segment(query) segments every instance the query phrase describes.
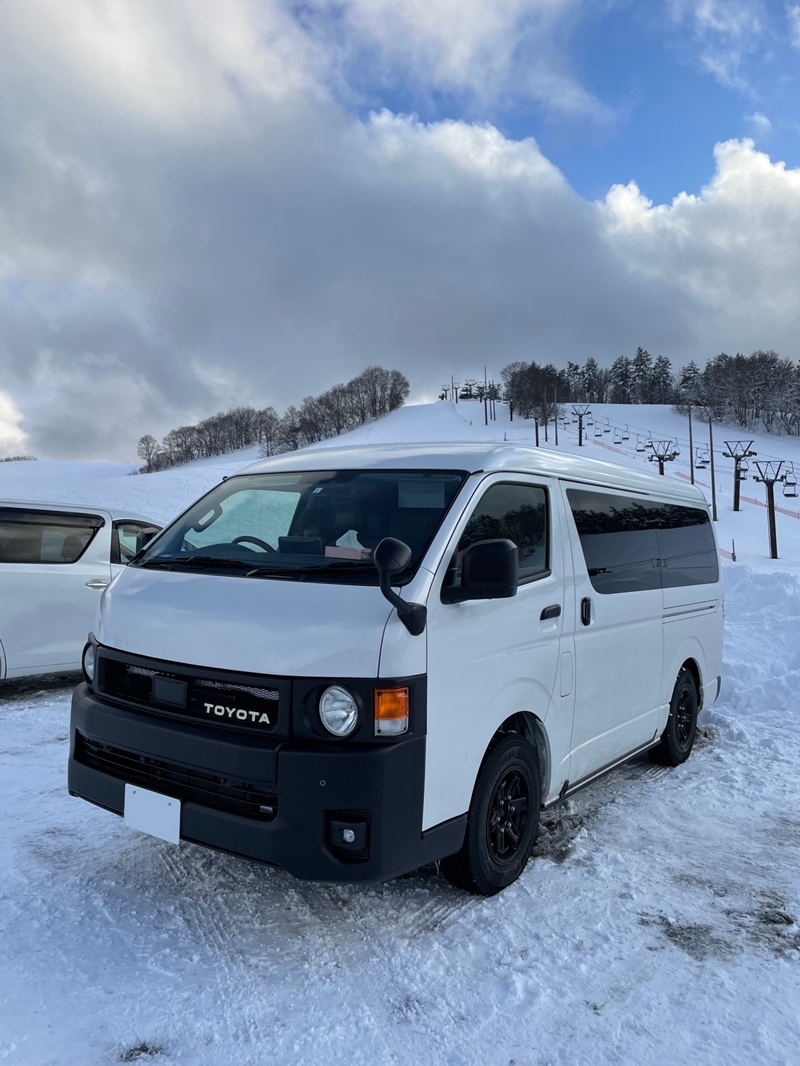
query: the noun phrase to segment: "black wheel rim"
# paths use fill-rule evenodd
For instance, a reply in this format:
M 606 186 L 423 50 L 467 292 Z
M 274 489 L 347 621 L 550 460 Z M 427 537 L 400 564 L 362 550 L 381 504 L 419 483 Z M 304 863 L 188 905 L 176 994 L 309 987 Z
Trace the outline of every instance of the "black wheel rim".
M 694 703 L 691 692 L 685 688 L 679 696 L 675 714 L 676 726 L 676 738 L 679 746 L 683 748 L 687 746 L 692 737 L 694 726 Z
M 530 807 L 530 787 L 525 775 L 520 769 L 510 769 L 501 777 L 494 790 L 489 807 L 487 819 L 487 843 L 491 857 L 496 864 L 503 866 L 512 862 L 518 853 L 526 834 Z

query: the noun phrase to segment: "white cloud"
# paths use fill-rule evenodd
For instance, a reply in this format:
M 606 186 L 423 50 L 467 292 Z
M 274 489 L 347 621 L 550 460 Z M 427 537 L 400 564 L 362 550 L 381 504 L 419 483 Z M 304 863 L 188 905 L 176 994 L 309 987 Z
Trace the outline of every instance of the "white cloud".
M 0 7 L 0 58 L 4 71 L 4 121 L 0 129 L 0 377 L 39 454 L 131 458 L 136 440 L 238 402 L 286 405 L 378 362 L 404 370 L 420 393 L 452 371 L 465 372 L 522 358 L 585 359 L 590 353 L 603 362 L 642 343 L 680 363 L 726 351 L 770 347 L 796 358 L 800 319 L 795 280 L 800 274 L 800 173 L 773 162 L 746 140 L 717 146 L 715 174 L 702 192 L 657 207 L 633 185 L 613 188 L 600 204 L 586 203 L 532 140 L 510 141 L 492 125 L 455 121 L 428 124 L 383 110 L 360 122 L 337 106 L 324 90 L 332 70 L 279 9 L 238 0 L 197 4 L 195 25 L 183 32 L 189 0 L 168 4 L 73 1 L 74 25 L 66 26 L 58 3 Z M 33 32 L 23 15 L 41 19 L 52 10 L 40 52 L 25 46 Z M 119 77 L 97 41 L 121 58 Z M 470 63 L 450 57 L 444 71 L 469 70 Z
M 304 16 L 316 35 L 330 46 L 333 39 L 339 43 L 341 61 L 367 68 L 375 79 L 412 85 L 424 92 L 432 89 L 467 96 L 480 101 L 495 100 L 510 92 L 536 101 L 546 109 L 560 115 L 585 116 L 605 122 L 612 115 L 609 108 L 588 91 L 566 61 L 563 40 L 575 23 L 592 12 L 605 9 L 613 0 L 309 0 L 303 6 Z
M 771 120 L 765 115 L 758 111 L 745 116 L 745 120 L 749 123 L 752 129 L 754 138 L 763 138 L 768 136 L 772 133 L 773 127 Z
M 668 11 L 674 24 L 691 28 L 697 58 L 701 66 L 725 86 L 744 90 L 749 87 L 741 72 L 742 60 L 759 47 L 767 24 L 763 0 L 666 0 Z
M 787 4 L 786 9 L 787 18 L 789 26 L 790 38 L 793 48 L 800 50 L 800 5 L 796 4 Z
M 666 0 L 674 18 L 678 20 L 691 19 L 698 30 L 709 31 L 733 38 L 737 38 L 753 33 L 758 33 L 762 30 L 763 10 L 761 0 Z
M 22 428 L 23 414 L 17 407 L 11 395 L 0 389 L 0 458 L 8 455 L 21 454 L 26 451 L 28 437 Z
M 24 4 L 5 4 L 0 11 L 0 34 L 27 52 L 28 69 L 44 89 L 50 80 L 48 68 L 53 64 L 96 96 L 96 109 L 138 114 L 145 120 L 188 132 L 211 123 L 237 122 L 243 98 L 250 94 L 273 100 L 283 100 L 313 84 L 319 59 L 311 42 L 277 0 L 105 0 L 102 4 L 80 0 L 67 4 L 53 0 L 25 0 Z
M 545 189 L 566 191 L 567 187 L 561 172 L 543 156 L 534 140 L 510 141 L 490 124 L 477 125 L 451 120 L 426 125 L 413 117 L 397 115 L 385 110 L 371 116 L 367 128 L 371 144 L 376 153 L 396 166 L 401 160 L 415 165 L 423 155 L 429 155 L 438 165 L 442 164 L 477 178 L 489 188 L 528 186 L 540 196 Z
M 784 354 L 797 359 L 797 341 L 793 332 L 800 324 L 794 280 L 800 275 L 800 169 L 791 170 L 758 151 L 750 139 L 720 143 L 715 148 L 716 174 L 698 196 L 682 193 L 668 205 L 654 206 L 642 196 L 635 184 L 613 187 L 601 207 L 609 240 L 630 269 L 679 288 L 684 297 L 676 306 L 676 312 L 694 314 L 696 330 L 715 338 L 718 348 L 745 350 L 759 346 L 781 348 Z

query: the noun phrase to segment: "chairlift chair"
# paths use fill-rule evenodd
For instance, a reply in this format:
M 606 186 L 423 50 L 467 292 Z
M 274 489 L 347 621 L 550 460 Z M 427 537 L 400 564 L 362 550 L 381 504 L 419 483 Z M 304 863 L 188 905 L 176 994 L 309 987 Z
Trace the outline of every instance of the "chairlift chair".
M 637 433 L 636 452 L 644 452 L 646 449 L 646 445 L 641 435 Z
M 793 464 L 787 473 L 783 485 L 783 496 L 789 498 L 796 498 L 798 495 L 798 480 L 793 468 Z
M 610 423 L 608 419 L 606 419 L 606 423 L 603 427 L 603 432 L 604 434 L 608 434 L 611 432 L 611 428 Z
M 613 437 L 614 444 L 622 444 L 622 436 L 619 430 L 615 429 L 614 434 L 614 439 Z
M 708 465 L 708 460 L 706 456 L 706 450 L 701 447 L 695 448 L 695 469 L 698 470 L 706 469 Z
M 630 435 L 629 430 L 627 424 L 622 434 L 622 441 L 626 441 L 630 439 Z
M 742 459 L 739 464 L 739 480 L 743 481 L 747 479 L 747 475 L 749 468 L 749 464 L 747 459 Z
M 595 422 L 594 431 L 594 437 L 601 437 L 603 434 L 603 428 L 599 422 Z

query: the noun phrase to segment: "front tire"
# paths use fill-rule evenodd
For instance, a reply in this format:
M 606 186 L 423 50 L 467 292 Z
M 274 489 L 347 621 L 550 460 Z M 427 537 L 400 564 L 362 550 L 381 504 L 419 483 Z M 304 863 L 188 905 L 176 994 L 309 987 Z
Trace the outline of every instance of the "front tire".
M 520 876 L 531 854 L 538 832 L 541 792 L 538 758 L 532 746 L 518 734 L 506 734 L 495 740 L 488 750 L 478 774 L 469 811 L 465 839 L 461 851 L 441 862 L 441 872 L 454 885 L 476 894 L 490 897 L 505 888 Z
M 662 765 L 675 767 L 686 761 L 691 753 L 696 735 L 699 700 L 694 677 L 688 669 L 682 668 L 678 676 L 670 704 L 669 718 L 658 745 L 649 752 L 651 760 Z

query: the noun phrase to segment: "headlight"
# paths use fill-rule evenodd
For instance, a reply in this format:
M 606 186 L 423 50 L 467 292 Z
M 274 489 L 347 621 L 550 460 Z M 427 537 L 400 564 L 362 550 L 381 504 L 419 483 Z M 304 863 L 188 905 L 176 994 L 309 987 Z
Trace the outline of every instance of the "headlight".
M 338 737 L 345 737 L 351 734 L 356 727 L 358 719 L 358 707 L 354 698 L 347 690 L 340 686 L 334 685 L 327 688 L 322 695 L 319 705 L 319 712 L 322 723 L 329 732 Z
M 95 670 L 95 645 L 89 642 L 84 649 L 82 662 L 84 675 L 89 683 L 93 682 Z

